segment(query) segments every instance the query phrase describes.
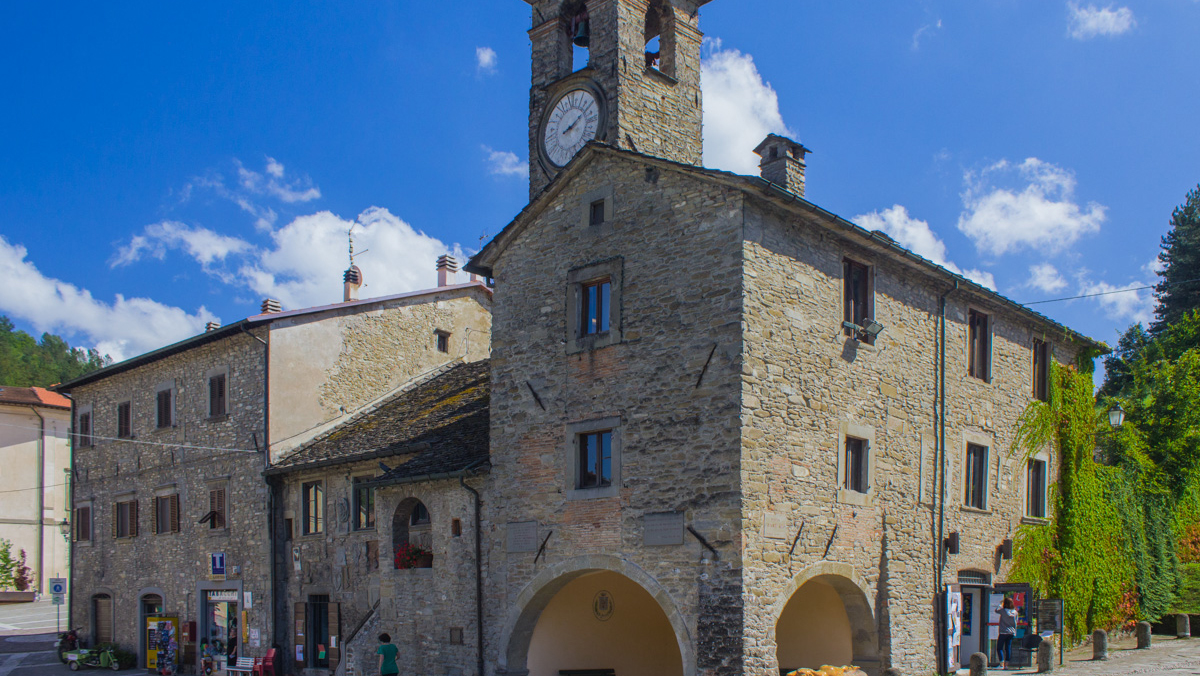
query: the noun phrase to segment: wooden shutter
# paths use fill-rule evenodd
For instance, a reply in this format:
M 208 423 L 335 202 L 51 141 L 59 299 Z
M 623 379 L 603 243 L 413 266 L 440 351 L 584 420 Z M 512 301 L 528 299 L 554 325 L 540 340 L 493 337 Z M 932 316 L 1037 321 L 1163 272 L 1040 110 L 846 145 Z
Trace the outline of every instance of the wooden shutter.
M 160 497 L 154 497 L 152 500 L 152 513 L 151 534 L 160 534 L 158 514 Z
M 227 412 L 226 403 L 226 374 L 221 374 L 209 378 L 209 385 L 210 407 L 209 416 L 212 417 L 223 415 Z
M 342 641 L 340 633 L 340 604 L 334 603 L 329 603 L 327 607 L 328 609 L 328 622 L 329 644 L 327 647 L 328 667 L 331 671 L 336 670 L 340 661 L 340 652 L 342 645 Z
M 107 596 L 99 596 L 94 598 L 94 609 L 96 621 L 95 631 L 95 635 L 97 643 L 109 643 L 113 641 L 113 626 L 112 599 Z
M 119 535 L 119 516 L 120 512 L 119 503 L 112 503 L 112 536 L 115 540 Z
M 293 619 L 294 627 L 293 660 L 296 668 L 301 669 L 306 666 L 307 650 L 306 638 L 307 626 L 307 605 L 303 602 L 298 602 L 294 604 L 294 615 Z
M 139 503 L 136 499 L 130 502 L 130 537 L 136 537 L 139 533 L 139 513 L 138 509 Z
M 210 489 L 210 512 L 216 514 L 210 524 L 210 528 L 224 528 L 226 523 L 225 514 L 226 507 L 225 502 L 225 488 Z
M 180 532 L 179 515 L 179 494 L 174 494 L 169 497 L 170 532 Z

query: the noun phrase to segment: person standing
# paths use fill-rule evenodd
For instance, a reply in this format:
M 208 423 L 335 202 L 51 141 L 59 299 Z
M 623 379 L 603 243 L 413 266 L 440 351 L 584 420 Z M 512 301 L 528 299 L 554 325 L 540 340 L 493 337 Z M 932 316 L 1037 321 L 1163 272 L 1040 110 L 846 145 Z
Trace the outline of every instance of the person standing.
M 381 644 L 377 650 L 377 654 L 379 657 L 379 672 L 381 676 L 387 676 L 400 674 L 396 660 L 398 653 L 398 648 L 391 643 L 391 636 L 387 633 L 381 633 L 378 638 Z
M 1002 670 L 1008 670 L 1011 659 L 1012 643 L 1016 633 L 1018 617 L 1014 602 L 1011 598 L 1004 598 L 999 614 L 998 641 L 997 652 L 1002 664 Z

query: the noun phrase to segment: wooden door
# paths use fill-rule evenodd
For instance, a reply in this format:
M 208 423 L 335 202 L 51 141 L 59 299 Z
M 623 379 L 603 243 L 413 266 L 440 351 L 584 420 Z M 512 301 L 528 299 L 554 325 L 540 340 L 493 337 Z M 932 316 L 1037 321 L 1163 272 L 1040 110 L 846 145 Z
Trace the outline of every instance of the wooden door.
M 113 642 L 113 614 L 112 599 L 107 595 L 99 595 L 93 598 L 95 626 L 94 636 L 96 645 Z

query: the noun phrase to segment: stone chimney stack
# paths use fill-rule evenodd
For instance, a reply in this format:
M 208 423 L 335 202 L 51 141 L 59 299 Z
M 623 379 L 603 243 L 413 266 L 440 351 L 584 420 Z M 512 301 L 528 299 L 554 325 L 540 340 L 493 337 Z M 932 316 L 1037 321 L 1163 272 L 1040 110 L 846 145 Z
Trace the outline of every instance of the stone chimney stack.
M 280 301 L 272 298 L 267 298 L 262 301 L 261 308 L 261 314 L 267 314 L 278 313 L 282 311 L 282 306 Z
M 359 290 L 363 283 L 363 275 L 360 269 L 356 265 L 352 265 L 344 272 L 344 302 L 358 301 L 359 297 Z
M 456 283 L 456 275 L 458 268 L 457 261 L 453 256 L 447 255 L 442 255 L 437 259 L 438 287 L 445 287 Z
M 805 157 L 810 151 L 799 142 L 771 133 L 754 151 L 762 157 L 760 164 L 761 177 L 802 197 L 805 193 Z

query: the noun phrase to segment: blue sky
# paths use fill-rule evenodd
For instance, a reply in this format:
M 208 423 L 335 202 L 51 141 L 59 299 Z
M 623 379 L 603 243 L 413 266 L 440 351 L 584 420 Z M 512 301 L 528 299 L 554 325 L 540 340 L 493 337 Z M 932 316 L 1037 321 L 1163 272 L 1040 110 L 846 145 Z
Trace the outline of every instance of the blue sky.
M 0 88 L 7 102 L 0 110 L 0 310 L 30 332 L 52 331 L 124 358 L 255 312 L 268 295 L 294 307 L 339 301 L 348 227 L 355 225 L 369 297 L 433 286 L 436 255 L 478 250 L 481 236 L 498 232 L 524 205 L 530 16 L 524 1 L 459 3 L 405 2 L 319 3 L 5 3 L 0 12 Z M 705 7 L 706 165 L 754 174 L 753 148 L 769 130 L 793 135 L 814 151 L 808 162 L 808 198 L 831 211 L 886 232 L 918 252 L 992 285 L 1018 302 L 1152 284 L 1153 262 L 1172 210 L 1200 180 L 1200 78 L 1200 1 L 1130 0 L 1109 5 L 1046 0 L 911 1 L 821 3 L 810 0 L 715 0 Z M 1037 307 L 1054 318 L 1108 342 L 1152 310 L 1150 294 L 1141 291 Z

